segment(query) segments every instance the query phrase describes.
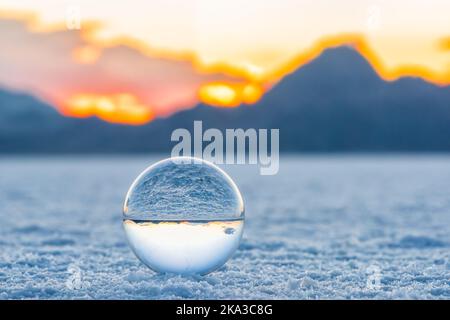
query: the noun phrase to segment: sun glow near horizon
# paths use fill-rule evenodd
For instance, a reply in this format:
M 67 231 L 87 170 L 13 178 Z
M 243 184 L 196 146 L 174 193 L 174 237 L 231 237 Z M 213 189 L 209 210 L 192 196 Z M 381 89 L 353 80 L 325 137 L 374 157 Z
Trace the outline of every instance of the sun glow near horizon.
M 317 57 L 325 49 L 349 44 L 362 55 L 383 79 L 391 81 L 403 76 L 419 77 L 438 85 L 450 85 L 450 20 L 446 13 L 450 12 L 450 3 L 441 0 L 429 1 L 362 1 L 350 0 L 338 3 L 326 1 L 248 1 L 244 3 L 235 1 L 173 0 L 138 3 L 134 6 L 127 3 L 127 10 L 119 3 L 94 3 L 82 0 L 71 3 L 80 8 L 81 30 L 67 30 L 65 23 L 66 3 L 52 0 L 36 2 L 26 0 L 19 2 L 5 0 L 0 7 L 0 19 L 7 17 L 3 31 L 6 36 L 18 33 L 17 38 L 1 40 L 0 65 L 3 59 L 8 72 L 0 76 L 0 85 L 29 91 L 55 105 L 64 115 L 82 117 L 97 116 L 106 121 L 139 125 L 150 121 L 155 117 L 168 115 L 178 110 L 189 108 L 200 102 L 219 107 L 234 107 L 257 102 L 268 90 L 286 75 Z M 49 62 L 41 60 L 31 63 L 34 46 L 47 46 L 47 49 L 38 48 L 36 55 L 48 56 Z M 28 25 L 25 31 L 7 20 Z M 50 86 L 59 88 L 58 93 L 51 92 Z M 42 69 L 35 63 L 43 63 Z
M 142 125 L 152 120 L 155 117 L 150 108 L 140 103 L 135 96 L 125 93 L 118 94 L 103 95 L 91 94 L 79 94 L 67 98 L 62 107 L 61 112 L 68 116 L 84 118 L 87 117 L 96 116 L 105 121 L 116 123 L 126 123 L 132 125 Z

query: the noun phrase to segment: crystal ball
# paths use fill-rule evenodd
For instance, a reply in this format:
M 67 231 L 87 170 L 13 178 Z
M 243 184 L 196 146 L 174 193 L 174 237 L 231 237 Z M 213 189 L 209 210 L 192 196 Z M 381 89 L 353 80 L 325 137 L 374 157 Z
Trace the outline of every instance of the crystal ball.
M 142 172 L 132 184 L 126 196 L 123 211 L 123 226 L 130 246 L 137 257 L 152 270 L 163 273 L 192 274 L 207 274 L 221 267 L 232 255 L 238 247 L 243 234 L 244 220 L 244 205 L 242 197 L 235 183 L 225 172 L 212 163 L 200 159 L 188 157 L 174 157 L 155 163 Z

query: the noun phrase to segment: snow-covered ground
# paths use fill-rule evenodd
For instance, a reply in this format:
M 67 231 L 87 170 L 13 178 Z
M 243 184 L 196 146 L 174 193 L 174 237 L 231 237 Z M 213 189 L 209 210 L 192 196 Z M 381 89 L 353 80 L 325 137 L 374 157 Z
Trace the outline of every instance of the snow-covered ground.
M 0 299 L 44 298 L 149 299 L 176 298 L 207 299 L 238 299 L 395 298 L 450 299 L 450 156 L 381 156 L 291 157 L 282 155 L 279 175 L 273 176 L 260 176 L 255 166 L 233 166 L 224 168 L 237 182 L 246 203 L 246 223 L 243 241 L 233 258 L 221 269 L 204 277 L 185 277 L 154 273 L 137 260 L 127 245 L 122 227 L 121 205 L 129 185 L 143 168 L 162 157 L 106 157 L 100 158 L 66 157 L 55 158 L 29 157 L 0 159 Z

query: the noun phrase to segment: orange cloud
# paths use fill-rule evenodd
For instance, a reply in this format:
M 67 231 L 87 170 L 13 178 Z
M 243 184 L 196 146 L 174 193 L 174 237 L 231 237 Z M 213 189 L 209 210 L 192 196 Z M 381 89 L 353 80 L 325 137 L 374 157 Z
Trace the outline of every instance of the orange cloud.
M 90 64 L 95 63 L 100 56 L 101 52 L 101 50 L 91 45 L 86 45 L 84 46 L 78 47 L 74 49 L 72 53 L 74 58 L 76 62 L 83 64 Z

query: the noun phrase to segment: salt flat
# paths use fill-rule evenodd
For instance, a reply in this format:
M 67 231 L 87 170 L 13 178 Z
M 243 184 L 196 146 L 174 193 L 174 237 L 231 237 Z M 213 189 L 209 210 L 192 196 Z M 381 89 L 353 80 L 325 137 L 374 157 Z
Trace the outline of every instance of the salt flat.
M 137 260 L 127 245 L 122 227 L 121 207 L 127 189 L 136 176 L 147 166 L 164 157 L 152 156 L 120 157 L 5 157 L 0 159 L 0 201 L 3 209 L 0 214 L 0 299 L 58 299 L 62 298 L 133 299 L 189 298 L 194 299 L 297 299 L 338 298 L 450 299 L 450 156 L 293 156 L 281 155 L 280 172 L 274 176 L 260 176 L 257 166 L 230 166 L 224 168 L 235 180 L 243 195 L 246 205 L 246 222 L 243 241 L 233 258 L 221 269 L 206 276 L 186 277 L 154 273 Z

